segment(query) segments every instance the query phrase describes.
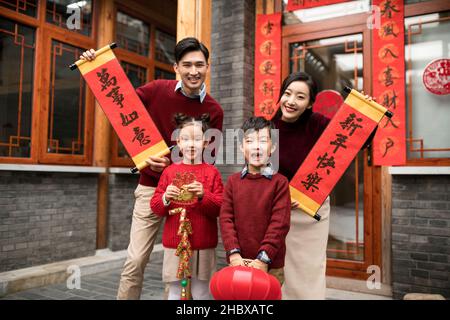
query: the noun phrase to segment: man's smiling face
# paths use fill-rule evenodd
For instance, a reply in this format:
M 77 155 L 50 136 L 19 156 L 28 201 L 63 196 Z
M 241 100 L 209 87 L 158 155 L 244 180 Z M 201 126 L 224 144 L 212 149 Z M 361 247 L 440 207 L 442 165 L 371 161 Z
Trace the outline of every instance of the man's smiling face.
M 174 69 L 180 76 L 183 83 L 183 89 L 186 94 L 190 95 L 199 94 L 202 84 L 204 83 L 209 65 L 208 65 L 204 55 L 201 51 L 192 51 L 183 55 L 182 59 L 177 63 L 174 64 Z

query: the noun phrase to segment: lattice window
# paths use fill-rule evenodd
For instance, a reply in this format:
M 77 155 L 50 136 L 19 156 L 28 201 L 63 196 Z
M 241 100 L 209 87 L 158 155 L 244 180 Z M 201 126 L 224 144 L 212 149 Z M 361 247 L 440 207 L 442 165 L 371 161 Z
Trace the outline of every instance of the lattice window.
M 32 17 L 36 17 L 37 16 L 37 12 L 38 0 L 0 0 L 0 6 Z
M 10 157 L 29 158 L 31 155 L 31 131 L 32 123 L 33 77 L 35 46 L 35 30 L 31 28 L 9 20 L 1 18 L 0 21 L 0 136 L 0 157 Z
M 450 158 L 449 128 L 450 112 L 450 95 L 441 95 L 435 94 L 426 89 L 423 79 L 424 72 L 428 64 L 437 59 L 449 58 L 450 38 L 450 11 L 437 13 L 405 18 L 405 51 L 407 123 L 407 151 L 408 161 L 417 161 L 422 162 L 426 160 Z M 449 78 L 449 74 L 441 76 Z
M 91 0 L 76 1 L 70 0 L 47 0 L 46 17 L 47 22 L 58 26 L 62 28 L 83 34 L 89 36 L 92 34 L 92 15 L 93 1 Z M 79 17 L 79 23 L 77 25 L 73 19 Z M 72 14 L 74 18 L 71 18 Z
M 174 50 L 176 43 L 176 37 L 160 30 L 156 29 L 155 34 L 155 60 L 165 63 L 169 64 L 173 64 L 175 62 L 174 55 Z
M 165 70 L 159 68 L 155 68 L 154 73 L 154 79 L 174 79 L 176 78 L 174 73 L 173 72 L 169 72 Z
M 146 69 L 137 65 L 130 63 L 122 61 L 121 64 L 128 78 L 135 89 L 145 84 L 146 83 L 147 73 Z
M 150 42 L 150 26 L 143 21 L 138 19 L 117 10 L 116 23 L 116 40 L 119 47 L 129 51 L 134 52 L 140 55 L 145 56 L 149 56 Z
M 54 40 L 52 41 L 49 102 L 47 153 L 82 155 L 85 153 L 84 139 L 85 113 L 85 83 L 80 74 L 76 72 L 72 72 L 67 66 L 78 58 L 85 49 L 76 47 Z

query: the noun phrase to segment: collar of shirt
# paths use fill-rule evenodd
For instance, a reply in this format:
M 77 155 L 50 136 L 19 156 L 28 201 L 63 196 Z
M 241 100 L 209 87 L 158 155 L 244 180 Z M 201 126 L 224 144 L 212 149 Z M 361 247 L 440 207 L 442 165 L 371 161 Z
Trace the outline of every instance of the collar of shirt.
M 271 180 L 273 175 L 274 175 L 274 171 L 271 167 L 271 166 L 270 162 L 268 165 L 264 167 L 261 171 L 261 175 L 266 178 L 270 180 Z M 242 170 L 241 173 L 241 179 L 245 178 L 245 177 L 249 172 L 248 168 L 248 164 L 246 164 Z
M 182 94 L 187 97 L 192 98 L 199 98 L 200 102 L 202 103 L 206 96 L 206 85 L 204 82 L 201 87 L 199 94 L 191 95 L 189 95 L 184 91 L 183 86 L 182 80 L 178 80 L 177 84 L 174 91 L 181 90 Z

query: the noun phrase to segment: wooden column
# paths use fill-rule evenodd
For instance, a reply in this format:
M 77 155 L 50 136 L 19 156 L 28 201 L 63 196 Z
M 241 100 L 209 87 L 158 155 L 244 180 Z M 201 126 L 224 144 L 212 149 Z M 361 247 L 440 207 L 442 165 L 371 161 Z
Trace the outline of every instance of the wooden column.
M 389 173 L 389 168 L 384 166 L 380 168 L 381 172 L 381 203 L 382 205 L 380 215 L 381 213 L 381 239 L 378 240 L 381 242 L 381 263 L 382 279 L 382 283 L 386 284 L 391 285 L 392 274 L 391 273 L 392 259 L 391 255 L 392 245 L 391 235 L 392 213 L 392 177 Z
M 256 4 L 255 2 L 256 8 L 256 14 L 271 14 L 275 13 L 275 0 L 256 0 Z
M 109 167 L 111 136 L 112 129 L 110 124 L 99 104 L 96 101 L 95 106 L 94 148 L 94 166 Z M 97 249 L 107 248 L 107 228 L 108 206 L 109 178 L 109 173 L 101 173 L 98 178 L 97 214 Z M 98 26 L 97 49 L 112 42 L 114 38 L 114 22 L 115 20 L 114 1 L 110 0 L 101 0 L 96 4 L 99 11 L 98 18 Z
M 177 17 L 177 42 L 186 37 L 195 37 L 205 44 L 210 52 L 210 57 L 209 62 L 210 64 L 212 55 L 211 48 L 211 4 L 211 0 L 178 0 Z M 205 82 L 207 86 L 207 90 L 210 91 L 210 73 L 208 72 Z

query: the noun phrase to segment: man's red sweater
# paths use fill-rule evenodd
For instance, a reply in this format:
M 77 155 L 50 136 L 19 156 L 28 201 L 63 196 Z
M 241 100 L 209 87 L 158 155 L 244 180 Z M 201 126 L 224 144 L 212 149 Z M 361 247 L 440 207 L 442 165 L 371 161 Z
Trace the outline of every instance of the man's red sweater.
M 174 120 L 174 114 L 180 112 L 190 116 L 196 117 L 208 112 L 210 116 L 210 127 L 222 130 L 223 118 L 223 111 L 218 103 L 207 93 L 202 103 L 198 98 L 191 98 L 184 96 L 180 90 L 175 91 L 177 80 L 154 80 L 147 84 L 136 89 L 136 92 L 142 101 L 167 145 L 170 146 L 174 144 L 171 140 L 171 136 L 176 127 Z M 146 186 L 156 187 L 161 173 L 154 172 L 148 167 L 140 171 L 140 178 L 139 183 Z
M 177 248 L 179 242 L 181 237 L 177 235 L 179 224 L 179 214 L 173 215 L 169 215 L 169 210 L 176 208 L 181 206 L 172 203 L 168 206 L 164 206 L 162 197 L 166 190 L 167 186 L 171 184 L 178 173 L 191 173 L 195 175 L 197 181 L 203 183 L 204 195 L 202 199 L 194 204 L 187 207 L 187 216 L 191 221 L 193 233 L 190 237 L 192 249 L 197 250 L 212 248 L 217 247 L 218 237 L 217 218 L 219 214 L 222 201 L 223 186 L 220 173 L 214 166 L 205 163 L 196 165 L 188 165 L 182 164 L 172 164 L 163 171 L 157 187 L 150 203 L 151 208 L 154 213 L 160 216 L 166 216 L 162 239 L 164 247 L 171 248 Z
M 260 250 L 265 250 L 272 261 L 268 268 L 280 268 L 284 266 L 285 253 L 286 249 L 285 239 L 290 227 L 290 198 L 288 180 L 280 174 L 274 174 L 271 180 L 259 174 L 254 175 L 249 173 L 241 180 L 241 173 L 235 173 L 229 177 L 224 192 L 222 206 L 219 219 L 222 239 L 226 251 L 236 248 L 240 249 L 242 258 L 255 259 Z

